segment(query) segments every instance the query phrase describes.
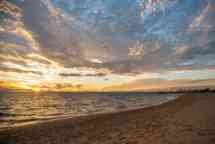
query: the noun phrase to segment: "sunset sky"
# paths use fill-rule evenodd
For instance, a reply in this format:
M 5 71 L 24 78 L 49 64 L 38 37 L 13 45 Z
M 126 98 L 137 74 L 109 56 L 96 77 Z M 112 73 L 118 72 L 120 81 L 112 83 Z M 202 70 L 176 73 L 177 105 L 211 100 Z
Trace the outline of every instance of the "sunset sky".
M 5 89 L 12 89 L 31 90 L 38 91 L 42 90 L 65 91 L 86 91 L 139 90 L 164 89 L 169 87 L 196 86 L 215 86 L 215 0 L 4 0 L 0 2 L 0 88 Z

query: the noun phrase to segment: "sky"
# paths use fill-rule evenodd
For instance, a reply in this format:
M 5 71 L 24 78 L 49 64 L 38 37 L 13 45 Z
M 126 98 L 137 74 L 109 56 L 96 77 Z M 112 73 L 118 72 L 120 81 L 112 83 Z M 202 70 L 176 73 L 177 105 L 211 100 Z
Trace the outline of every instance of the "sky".
M 215 0 L 2 0 L 0 3 L 0 88 L 32 90 L 37 91 L 43 90 L 64 91 L 88 91 L 123 90 L 127 91 L 132 90 L 147 90 L 157 88 L 165 89 L 170 87 L 191 86 L 214 86 L 215 72 Z

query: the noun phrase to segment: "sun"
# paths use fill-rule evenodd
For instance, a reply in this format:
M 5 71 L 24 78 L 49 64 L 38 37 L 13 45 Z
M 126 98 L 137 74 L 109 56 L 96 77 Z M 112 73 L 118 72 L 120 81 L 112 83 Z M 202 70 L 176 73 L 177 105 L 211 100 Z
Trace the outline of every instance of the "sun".
M 41 90 L 41 89 L 37 87 L 33 87 L 35 88 L 32 88 L 32 91 L 36 92 L 40 92 Z

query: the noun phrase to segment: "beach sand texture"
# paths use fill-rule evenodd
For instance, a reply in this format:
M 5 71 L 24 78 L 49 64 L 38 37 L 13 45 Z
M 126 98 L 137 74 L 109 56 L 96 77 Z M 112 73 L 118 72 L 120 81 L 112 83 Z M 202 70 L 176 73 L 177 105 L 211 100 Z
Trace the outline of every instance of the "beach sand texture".
M 29 125 L 15 128 L 3 131 L 0 132 L 0 144 L 215 144 L 215 93 L 201 93 L 199 94 L 187 94 L 173 101 L 157 106 L 124 112 L 119 112 L 107 114 L 102 114 L 89 116 L 85 116 L 74 118 L 70 118 Z

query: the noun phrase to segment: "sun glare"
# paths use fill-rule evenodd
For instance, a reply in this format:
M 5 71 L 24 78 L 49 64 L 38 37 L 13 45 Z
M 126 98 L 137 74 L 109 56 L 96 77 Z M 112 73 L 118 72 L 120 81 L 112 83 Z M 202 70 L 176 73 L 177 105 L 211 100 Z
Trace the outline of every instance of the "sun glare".
M 31 91 L 36 92 L 40 92 L 42 90 L 40 88 L 36 87 L 31 89 L 33 90 Z

